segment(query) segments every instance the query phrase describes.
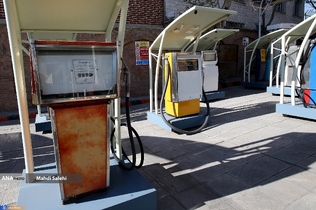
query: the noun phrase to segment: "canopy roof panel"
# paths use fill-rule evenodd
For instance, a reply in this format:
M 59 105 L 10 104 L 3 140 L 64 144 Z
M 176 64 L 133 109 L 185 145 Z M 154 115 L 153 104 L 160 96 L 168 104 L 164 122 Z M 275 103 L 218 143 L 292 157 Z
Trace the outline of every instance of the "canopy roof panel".
M 207 50 L 214 47 L 219 41 L 239 31 L 239 29 L 222 29 L 218 28 L 220 29 L 214 29 L 200 37 L 196 51 L 200 51 Z M 190 52 L 192 50 L 195 43 L 195 42 L 188 47 L 186 51 Z
M 216 24 L 232 15 L 237 14 L 236 11 L 213 8 L 208 7 L 194 6 L 185 12 L 177 18 L 171 23 L 163 30 L 152 44 L 151 47 L 152 50 L 158 50 L 160 47 L 160 43 L 164 34 L 164 38 L 162 46 L 163 50 L 180 50 L 185 47 L 191 42 L 202 32 L 208 29 Z
M 304 37 L 306 35 L 312 24 L 315 20 L 316 18 L 316 14 L 306 19 L 291 29 L 286 32 L 283 36 L 285 36 L 288 41 L 288 44 L 292 43 L 292 42 Z M 316 32 L 316 28 L 315 26 L 312 30 L 311 35 L 314 35 Z M 278 40 L 274 42 L 274 44 L 279 43 L 281 43 L 281 38 L 278 39 Z
M 90 0 L 88 1 L 82 0 L 15 0 L 15 1 L 18 17 L 18 21 L 20 25 L 21 32 L 27 32 L 31 38 L 40 39 L 64 39 L 68 40 L 72 38 L 74 33 L 105 33 L 108 31 L 112 31 L 113 27 L 122 4 L 125 0 Z
M 278 29 L 280 30 L 273 31 L 255 40 L 246 46 L 245 49 L 249 50 L 253 50 L 255 48 L 260 48 L 269 43 L 275 39 L 281 36 L 289 30 L 290 29 Z
M 301 37 L 305 36 L 307 32 L 311 26 L 311 25 L 316 18 L 316 14 L 312 16 L 298 24 L 287 32 L 287 33 L 284 34 L 284 36 L 296 36 Z M 314 27 L 311 34 L 314 34 L 316 31 L 316 27 Z
M 17 0 L 16 4 L 18 12 L 21 31 L 33 31 L 94 31 L 105 32 L 107 27 L 108 22 L 117 3 L 117 0 L 92 0 L 86 1 L 70 0 L 64 1 L 66 0 Z

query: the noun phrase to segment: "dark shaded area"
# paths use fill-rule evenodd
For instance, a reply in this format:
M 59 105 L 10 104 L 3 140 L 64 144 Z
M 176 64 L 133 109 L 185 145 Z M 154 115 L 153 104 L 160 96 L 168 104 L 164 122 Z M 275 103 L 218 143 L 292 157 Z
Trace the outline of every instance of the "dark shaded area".
M 22 137 L 20 132 L 16 133 L 0 134 L 0 173 L 21 173 L 25 168 L 24 155 L 23 150 Z M 54 152 L 53 141 L 51 135 L 44 136 L 42 135 L 31 134 L 32 144 L 33 150 L 34 166 L 37 166 L 41 165 L 55 162 L 55 157 Z
M 171 209 L 178 208 L 173 200 L 179 201 L 180 209 L 193 209 L 205 205 L 206 201 L 217 199 L 255 187 L 268 184 L 291 176 L 309 170 L 311 165 L 316 161 L 316 133 L 297 133 L 293 132 L 255 141 L 230 148 L 196 141 L 186 141 L 177 139 L 146 136 L 142 137 L 147 154 L 151 156 L 155 156 L 169 160 L 167 163 L 159 163 L 149 164 L 140 169 L 141 174 L 158 190 L 158 209 Z M 316 171 L 312 171 L 314 177 L 316 177 Z M 167 202 L 171 197 L 173 201 Z M 299 183 L 292 182 L 294 185 Z

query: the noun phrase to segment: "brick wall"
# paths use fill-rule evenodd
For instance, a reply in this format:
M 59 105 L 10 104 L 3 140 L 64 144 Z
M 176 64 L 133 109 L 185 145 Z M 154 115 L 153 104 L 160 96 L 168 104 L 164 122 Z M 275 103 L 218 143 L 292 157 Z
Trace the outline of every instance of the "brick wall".
M 9 110 L 16 109 L 17 105 L 17 100 L 16 96 L 14 78 L 12 68 L 12 64 L 10 50 L 9 42 L 8 40 L 6 24 L 0 24 L 0 99 L 0 111 L 5 111 Z M 30 80 L 31 82 L 31 77 L 29 65 L 29 57 L 24 54 L 24 62 L 25 76 L 26 86 L 28 98 L 28 104 L 31 104 L 31 85 Z
M 130 0 L 129 3 L 128 15 L 127 20 L 127 24 L 137 24 L 156 25 L 163 25 L 163 0 L 145 0 L 147 1 L 139 0 Z
M 0 1 L 0 19 L 4 19 L 5 18 L 5 14 L 3 5 L 3 1 L 1 0 Z
M 149 95 L 148 65 L 142 66 L 136 66 L 135 49 L 135 41 L 149 41 L 151 44 L 163 29 L 163 0 L 150 0 L 146 1 L 138 0 L 130 0 L 127 21 L 128 24 L 126 30 L 124 50 L 124 58 L 131 72 L 131 96 Z M 8 111 L 17 109 L 17 102 L 11 58 L 4 13 L 2 0 L 0 0 L 0 111 Z M 25 80 L 28 99 L 28 105 L 32 107 L 31 100 L 31 77 L 29 63 L 29 58 L 24 52 L 24 60 Z M 90 34 L 79 34 L 77 40 L 83 41 L 85 40 L 104 41 L 105 39 L 104 35 Z M 117 33 L 115 29 L 112 35 L 112 39 L 115 40 Z

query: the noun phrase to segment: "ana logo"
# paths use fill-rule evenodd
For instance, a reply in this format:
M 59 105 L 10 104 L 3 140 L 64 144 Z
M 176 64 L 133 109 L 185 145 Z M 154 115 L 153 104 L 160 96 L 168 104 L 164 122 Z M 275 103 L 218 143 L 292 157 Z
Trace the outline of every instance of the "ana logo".
M 0 205 L 0 210 L 7 210 L 8 208 L 6 204 L 2 204 L 4 205 Z

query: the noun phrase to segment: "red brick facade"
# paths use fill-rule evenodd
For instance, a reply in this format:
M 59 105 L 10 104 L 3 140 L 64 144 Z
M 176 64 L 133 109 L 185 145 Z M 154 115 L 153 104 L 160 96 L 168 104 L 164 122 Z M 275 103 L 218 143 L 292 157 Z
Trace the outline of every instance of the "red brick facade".
M 4 9 L 3 2 L 4 1 L 0 0 L 0 19 L 4 19 L 5 18 L 5 14 Z
M 157 25 L 163 25 L 163 13 L 164 15 L 163 8 L 163 0 L 145 0 L 147 1 L 139 0 L 130 0 L 129 3 L 128 15 L 127 20 L 127 24 L 136 24 Z
M 150 0 L 146 1 L 136 0 L 130 0 L 127 21 L 124 49 L 124 58 L 131 72 L 131 96 L 149 95 L 148 65 L 140 66 L 136 65 L 135 50 L 135 41 L 148 41 L 151 43 L 163 29 L 163 0 Z M 13 75 L 10 51 L 5 20 L 5 15 L 3 9 L 3 2 L 0 0 L 0 99 L 0 111 L 17 110 L 17 100 L 15 90 L 14 76 Z M 29 57 L 24 54 L 24 61 L 25 77 L 28 100 L 28 105 L 32 107 L 31 100 L 31 77 L 29 63 Z M 76 40 L 90 40 L 101 41 L 105 40 L 104 35 L 84 34 L 79 34 Z M 116 37 L 116 30 L 114 30 L 112 37 L 114 41 Z

